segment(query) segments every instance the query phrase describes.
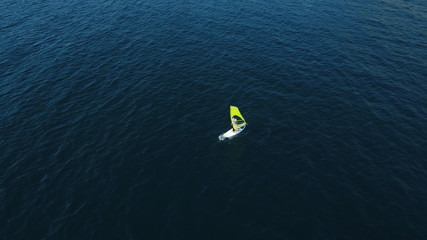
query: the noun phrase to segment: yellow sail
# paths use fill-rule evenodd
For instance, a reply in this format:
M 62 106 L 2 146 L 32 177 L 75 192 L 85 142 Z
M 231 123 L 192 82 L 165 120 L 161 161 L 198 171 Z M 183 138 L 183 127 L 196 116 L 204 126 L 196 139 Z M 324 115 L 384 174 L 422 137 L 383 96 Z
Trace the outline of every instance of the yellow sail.
M 238 129 L 246 125 L 246 121 L 245 121 L 238 108 L 234 106 L 230 106 L 230 116 L 232 125 L 234 129 Z

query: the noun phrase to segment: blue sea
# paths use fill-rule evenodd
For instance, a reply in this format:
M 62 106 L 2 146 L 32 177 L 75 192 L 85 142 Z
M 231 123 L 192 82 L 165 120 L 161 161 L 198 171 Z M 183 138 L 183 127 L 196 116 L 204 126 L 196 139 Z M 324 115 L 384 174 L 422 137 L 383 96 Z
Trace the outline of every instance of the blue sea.
M 351 240 L 374 239 L 427 239 L 427 2 L 423 0 L 183 0 L 179 1 L 163 0 L 1 0 L 0 5 L 0 240 L 71 239 L 234 239 L 281 239 Z M 245 130 L 234 138 L 219 142 L 218 136 L 230 129 L 229 105 L 238 106 L 248 124 Z

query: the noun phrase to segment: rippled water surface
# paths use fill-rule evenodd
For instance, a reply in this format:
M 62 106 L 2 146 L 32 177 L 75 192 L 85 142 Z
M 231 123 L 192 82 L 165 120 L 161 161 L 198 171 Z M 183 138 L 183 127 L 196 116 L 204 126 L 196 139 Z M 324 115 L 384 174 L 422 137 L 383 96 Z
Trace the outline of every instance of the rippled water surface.
M 80 1 L 74 0 L 20 1 L 2 0 L 0 8 L 0 239 L 426 239 L 427 228 L 427 2 L 418 0 L 359 0 L 285 1 L 247 0 L 243 1 L 97 0 Z M 247 129 L 233 140 L 218 142 L 218 136 L 229 129 L 229 104 L 238 106 L 248 123 Z

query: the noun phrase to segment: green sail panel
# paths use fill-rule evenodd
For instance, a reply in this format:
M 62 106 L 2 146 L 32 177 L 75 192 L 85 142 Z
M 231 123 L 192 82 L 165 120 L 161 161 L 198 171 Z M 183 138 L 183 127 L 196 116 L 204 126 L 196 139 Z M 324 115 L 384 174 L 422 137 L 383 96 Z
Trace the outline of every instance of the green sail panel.
M 246 122 L 239 110 L 238 108 L 234 106 L 230 106 L 230 113 L 231 123 L 234 129 L 237 129 L 242 127 L 246 125 Z

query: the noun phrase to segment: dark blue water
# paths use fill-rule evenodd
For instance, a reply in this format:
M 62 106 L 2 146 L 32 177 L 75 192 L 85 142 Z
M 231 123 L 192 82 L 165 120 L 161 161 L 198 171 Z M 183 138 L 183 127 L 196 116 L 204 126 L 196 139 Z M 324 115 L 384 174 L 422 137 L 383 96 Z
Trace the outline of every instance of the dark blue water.
M 419 0 L 342 0 L 305 1 L 249 0 L 244 1 L 94 0 L 38 0 L 28 1 L 2 0 L 0 6 L 0 239 L 426 239 L 427 232 L 427 2 Z M 229 104 L 238 106 L 249 125 L 243 133 L 229 141 L 219 142 L 217 136 L 229 129 Z

